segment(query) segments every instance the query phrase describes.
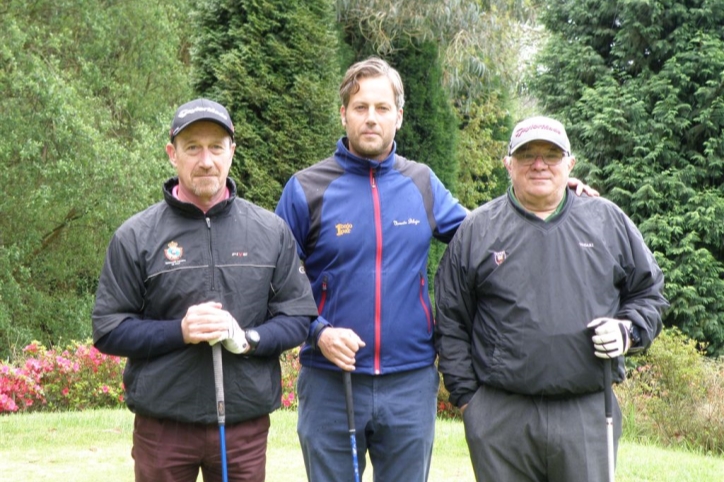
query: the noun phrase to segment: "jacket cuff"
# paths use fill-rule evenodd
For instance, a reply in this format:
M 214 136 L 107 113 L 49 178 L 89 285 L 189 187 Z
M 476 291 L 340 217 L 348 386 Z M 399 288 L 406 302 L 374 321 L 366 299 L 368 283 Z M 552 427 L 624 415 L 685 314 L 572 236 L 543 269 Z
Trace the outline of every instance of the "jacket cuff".
M 320 316 L 312 322 L 310 326 L 309 334 L 307 342 L 312 348 L 312 349 L 317 350 L 317 344 L 319 337 L 324 329 L 331 326 L 331 324 L 321 316 Z
M 465 405 L 468 404 L 475 394 L 475 392 L 470 392 L 459 397 L 455 404 L 454 405 L 458 408 L 460 408 Z

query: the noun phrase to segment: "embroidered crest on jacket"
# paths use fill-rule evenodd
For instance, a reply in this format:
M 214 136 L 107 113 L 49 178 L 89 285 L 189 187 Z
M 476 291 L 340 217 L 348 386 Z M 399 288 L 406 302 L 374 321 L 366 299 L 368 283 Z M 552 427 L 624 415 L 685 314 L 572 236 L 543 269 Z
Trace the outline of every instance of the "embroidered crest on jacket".
M 494 260 L 496 264 L 496 265 L 500 265 L 504 262 L 507 257 L 507 255 L 505 251 L 501 251 L 497 252 L 494 252 Z
M 337 236 L 341 236 L 346 234 L 350 234 L 353 227 L 354 226 L 350 223 L 346 223 L 344 224 L 340 223 L 335 225 L 337 232 Z

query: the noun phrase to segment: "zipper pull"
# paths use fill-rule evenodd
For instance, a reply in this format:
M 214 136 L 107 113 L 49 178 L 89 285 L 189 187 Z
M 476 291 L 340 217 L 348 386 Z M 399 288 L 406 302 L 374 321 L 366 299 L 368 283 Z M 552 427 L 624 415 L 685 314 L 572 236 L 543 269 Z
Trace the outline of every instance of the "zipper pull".
M 206 220 L 207 228 L 210 229 L 210 218 L 206 217 L 205 220 Z

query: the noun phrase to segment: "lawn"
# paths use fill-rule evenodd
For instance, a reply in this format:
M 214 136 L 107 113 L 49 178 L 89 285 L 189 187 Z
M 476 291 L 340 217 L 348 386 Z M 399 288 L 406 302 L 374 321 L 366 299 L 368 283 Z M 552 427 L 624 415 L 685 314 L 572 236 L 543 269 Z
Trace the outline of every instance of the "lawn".
M 130 454 L 133 415 L 125 410 L 99 410 L 79 412 L 0 415 L 0 481 L 28 480 L 32 481 L 117 482 L 133 482 L 133 463 Z M 621 441 L 617 482 L 691 482 L 724 480 L 724 458 Z M 305 481 L 303 462 L 295 430 L 296 412 L 278 411 L 273 414 L 268 453 L 267 482 Z M 430 482 L 465 482 L 474 480 L 464 439 L 462 423 L 438 420 Z M 362 479 L 366 482 L 372 481 L 370 468 Z

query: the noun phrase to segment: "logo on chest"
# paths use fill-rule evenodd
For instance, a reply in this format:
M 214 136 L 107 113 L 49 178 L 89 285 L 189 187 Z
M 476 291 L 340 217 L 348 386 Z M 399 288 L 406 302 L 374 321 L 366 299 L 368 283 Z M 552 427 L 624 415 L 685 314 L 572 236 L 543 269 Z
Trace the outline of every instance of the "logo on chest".
M 500 252 L 495 252 L 493 253 L 494 261 L 496 265 L 500 265 L 506 260 L 507 256 L 506 252 L 504 251 L 498 251 Z
M 179 246 L 177 242 L 173 241 L 168 243 L 167 247 L 164 251 L 164 255 L 168 261 L 166 264 L 175 266 L 185 261 L 186 260 L 181 259 L 184 253 L 183 247 Z
M 354 226 L 350 223 L 340 223 L 335 225 L 336 229 L 336 234 L 338 237 L 343 235 L 350 234 L 353 227 Z
M 413 218 L 409 218 L 406 220 L 399 221 L 397 220 L 393 220 L 393 226 L 404 226 L 411 225 L 415 226 L 419 224 L 420 224 L 420 220 Z

